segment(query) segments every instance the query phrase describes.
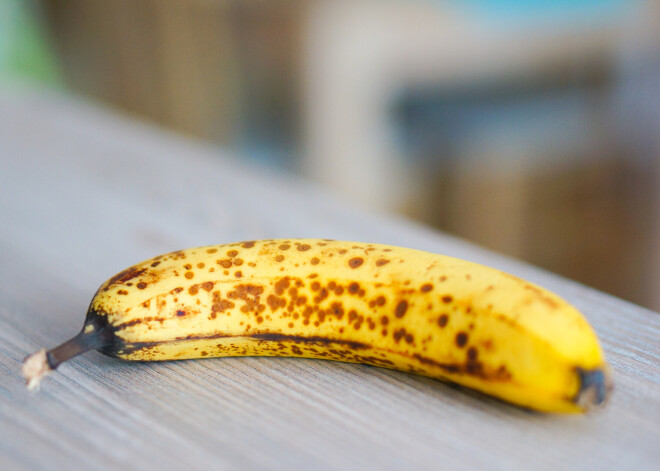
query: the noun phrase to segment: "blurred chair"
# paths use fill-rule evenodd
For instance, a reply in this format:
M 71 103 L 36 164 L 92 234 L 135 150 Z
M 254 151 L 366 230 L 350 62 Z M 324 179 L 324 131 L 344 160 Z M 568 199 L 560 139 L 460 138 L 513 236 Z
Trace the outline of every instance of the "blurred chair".
M 603 68 L 611 65 L 617 25 L 604 24 L 584 25 L 553 23 L 537 27 L 497 28 L 480 19 L 462 4 L 450 2 L 340 1 L 314 2 L 308 16 L 305 31 L 305 115 L 306 159 L 304 167 L 307 173 L 371 206 L 389 209 L 400 204 L 417 189 L 399 144 L 392 109 L 401 94 L 410 89 L 441 88 L 458 91 L 491 87 L 503 84 L 529 88 L 530 84 L 566 80 L 568 74 L 603 75 Z

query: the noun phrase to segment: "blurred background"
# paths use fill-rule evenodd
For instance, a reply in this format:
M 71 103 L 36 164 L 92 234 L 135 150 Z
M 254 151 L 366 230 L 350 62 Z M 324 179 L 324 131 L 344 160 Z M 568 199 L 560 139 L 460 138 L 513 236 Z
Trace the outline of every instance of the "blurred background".
M 231 149 L 236 156 L 284 172 L 293 172 L 338 191 L 364 207 L 406 216 L 645 306 L 660 310 L 660 3 L 651 1 L 599 0 L 465 0 L 461 1 L 277 0 L 0 0 L 0 80 L 5 83 L 51 87 L 93 100 L 119 111 Z

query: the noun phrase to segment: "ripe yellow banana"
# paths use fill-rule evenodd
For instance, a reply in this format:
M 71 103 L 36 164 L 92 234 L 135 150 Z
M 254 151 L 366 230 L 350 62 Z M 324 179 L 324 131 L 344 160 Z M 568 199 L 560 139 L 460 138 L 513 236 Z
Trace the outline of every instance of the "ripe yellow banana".
M 365 363 L 448 380 L 525 407 L 552 412 L 580 412 L 603 402 L 610 388 L 608 369 L 596 336 L 582 314 L 559 297 L 536 285 L 491 268 L 441 255 L 393 246 L 326 240 L 299 239 L 254 241 L 182 250 L 141 262 L 106 281 L 92 299 L 82 331 L 69 341 L 49 351 L 42 350 L 27 358 L 23 369 L 30 388 L 38 385 L 41 378 L 67 359 L 91 349 L 125 360 L 168 360 L 226 356 L 296 356 Z

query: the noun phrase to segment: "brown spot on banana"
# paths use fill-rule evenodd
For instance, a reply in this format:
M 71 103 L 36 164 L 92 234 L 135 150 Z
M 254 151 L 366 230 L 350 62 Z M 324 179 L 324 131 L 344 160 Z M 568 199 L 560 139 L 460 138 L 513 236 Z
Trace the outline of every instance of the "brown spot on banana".
M 106 291 L 115 285 L 122 284 L 126 283 L 131 280 L 138 277 L 147 271 L 147 268 L 140 268 L 136 266 L 125 269 L 108 280 L 101 286 L 100 290 Z
M 349 266 L 354 269 L 359 267 L 364 263 L 364 259 L 360 257 L 353 257 L 355 258 L 351 258 L 348 263 Z
M 405 300 L 401 300 L 396 306 L 395 311 L 395 315 L 397 318 L 401 318 L 406 314 L 408 307 L 408 302 Z

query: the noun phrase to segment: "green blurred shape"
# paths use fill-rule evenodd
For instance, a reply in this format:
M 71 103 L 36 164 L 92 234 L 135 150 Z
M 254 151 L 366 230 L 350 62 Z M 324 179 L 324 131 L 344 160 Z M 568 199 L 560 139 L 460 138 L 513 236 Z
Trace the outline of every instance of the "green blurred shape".
M 61 76 L 52 46 L 46 40 L 46 35 L 41 23 L 37 6 L 31 2 L 23 0 L 0 0 L 0 80 L 30 81 L 53 86 L 62 85 Z

